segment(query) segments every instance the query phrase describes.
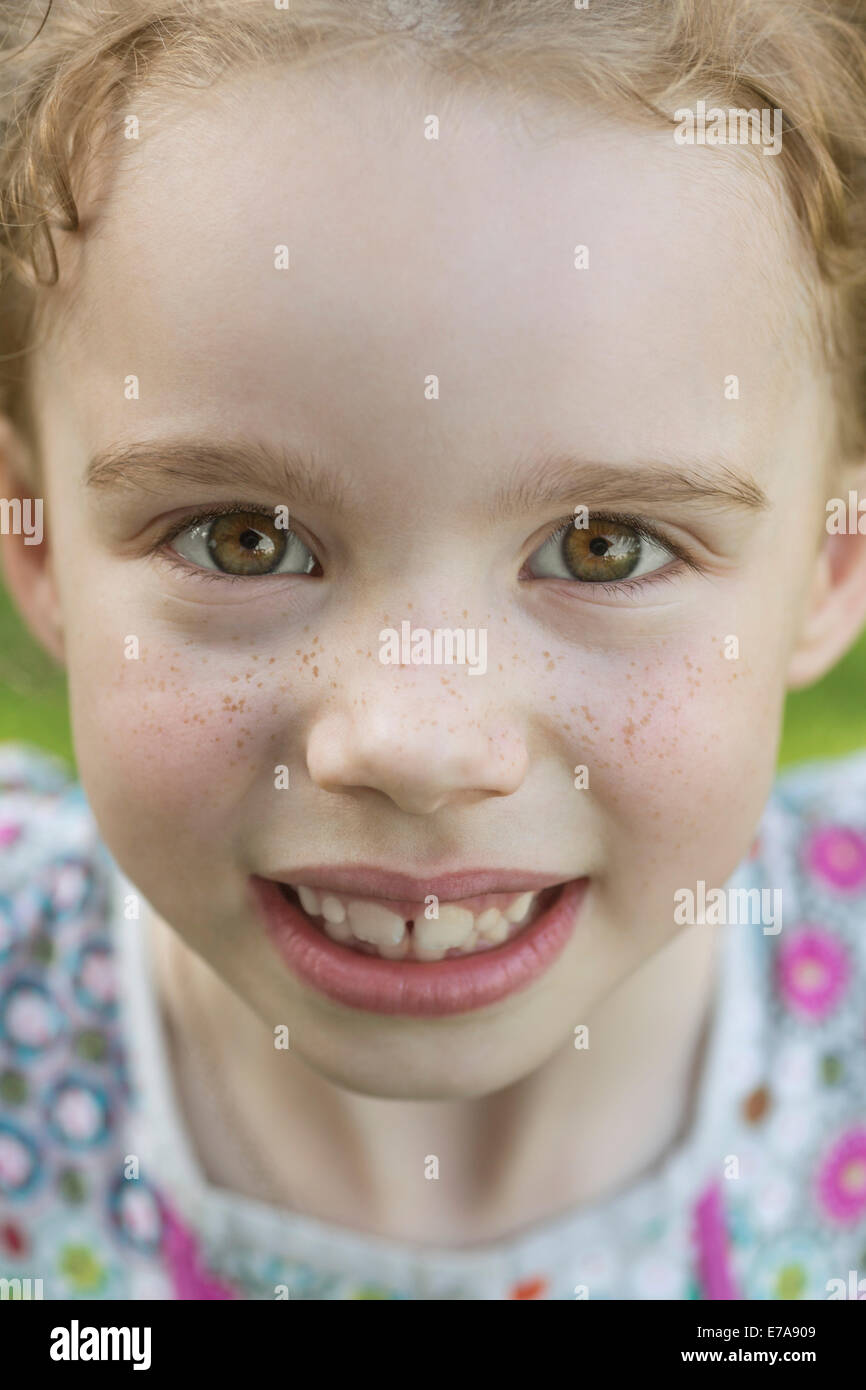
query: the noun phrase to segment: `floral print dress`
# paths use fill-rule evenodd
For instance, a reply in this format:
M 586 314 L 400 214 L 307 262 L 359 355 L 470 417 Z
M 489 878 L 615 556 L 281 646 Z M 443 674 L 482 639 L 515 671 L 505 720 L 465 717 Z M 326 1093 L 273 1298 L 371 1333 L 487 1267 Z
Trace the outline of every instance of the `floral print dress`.
M 805 767 L 781 777 L 764 814 L 751 854 L 727 887 L 781 889 L 785 918 L 776 934 L 751 923 L 725 926 L 711 1030 L 689 1131 L 646 1175 L 611 1198 L 487 1245 L 453 1251 L 372 1238 L 217 1188 L 201 1172 L 178 1105 L 156 1003 L 145 934 L 122 914 L 123 897 L 132 890 L 102 845 L 82 792 L 62 765 L 31 748 L 0 747 L 0 1274 L 8 1295 L 54 1299 L 785 1299 L 866 1298 L 866 755 Z

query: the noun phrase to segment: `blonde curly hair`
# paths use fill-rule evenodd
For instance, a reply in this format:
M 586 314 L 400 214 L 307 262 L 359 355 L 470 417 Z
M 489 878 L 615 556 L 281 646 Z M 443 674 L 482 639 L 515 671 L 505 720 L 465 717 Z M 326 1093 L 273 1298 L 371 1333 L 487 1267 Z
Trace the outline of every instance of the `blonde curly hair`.
M 784 146 L 765 176 L 781 177 L 822 292 L 821 341 L 829 356 L 839 395 L 839 455 L 854 461 L 866 452 L 866 8 L 860 0 L 588 0 L 419 0 L 4 0 L 0 16 L 0 408 L 32 445 L 34 414 L 28 391 L 27 357 L 34 347 L 40 315 L 59 273 L 52 228 L 79 232 L 76 180 L 95 151 L 108 148 L 137 93 L 171 89 L 187 93 L 212 85 L 227 71 L 262 64 L 308 64 L 334 57 L 410 54 L 449 76 L 532 98 L 542 94 L 575 107 L 588 104 L 621 117 L 674 124 L 674 109 L 701 97 L 730 108 L 769 108 L 783 111 Z

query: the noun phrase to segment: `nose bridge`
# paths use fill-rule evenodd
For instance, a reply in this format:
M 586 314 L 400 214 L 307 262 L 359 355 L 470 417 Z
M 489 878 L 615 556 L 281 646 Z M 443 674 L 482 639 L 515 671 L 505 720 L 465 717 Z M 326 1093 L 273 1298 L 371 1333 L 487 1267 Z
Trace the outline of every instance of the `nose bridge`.
M 345 792 L 355 789 L 375 790 L 391 798 L 401 809 L 414 813 L 431 813 L 447 803 L 515 792 L 526 773 L 528 755 L 515 718 L 492 706 L 483 676 L 471 677 L 466 669 L 423 666 L 418 669 L 384 665 L 373 677 L 348 683 L 341 700 L 312 725 L 308 739 L 307 762 L 311 778 L 325 790 Z

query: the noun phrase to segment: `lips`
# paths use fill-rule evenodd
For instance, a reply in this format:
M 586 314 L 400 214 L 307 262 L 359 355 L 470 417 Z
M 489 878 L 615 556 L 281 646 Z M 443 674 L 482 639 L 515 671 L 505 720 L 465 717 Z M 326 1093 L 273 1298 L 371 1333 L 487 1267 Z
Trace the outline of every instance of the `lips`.
M 437 1016 L 483 1007 L 523 988 L 552 964 L 573 930 L 589 880 L 582 878 L 565 882 L 535 874 L 483 872 L 440 876 L 422 883 L 404 876 L 347 868 L 343 870 L 296 870 L 288 882 L 254 877 L 249 882 L 269 939 L 289 969 L 309 986 L 348 1006 L 378 1013 Z

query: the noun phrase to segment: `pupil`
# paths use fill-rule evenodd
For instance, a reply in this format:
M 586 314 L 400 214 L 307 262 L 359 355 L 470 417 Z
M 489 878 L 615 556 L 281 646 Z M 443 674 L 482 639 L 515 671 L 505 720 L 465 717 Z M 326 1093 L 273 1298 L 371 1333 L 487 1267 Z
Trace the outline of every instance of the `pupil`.
M 605 555 L 609 548 L 609 542 L 605 539 L 601 537 L 596 537 L 591 540 L 589 544 L 589 548 L 592 553 L 599 556 Z
M 260 534 L 251 529 L 246 529 L 241 534 L 239 538 L 239 543 L 245 548 L 249 550 L 253 550 L 257 549 L 261 539 Z

